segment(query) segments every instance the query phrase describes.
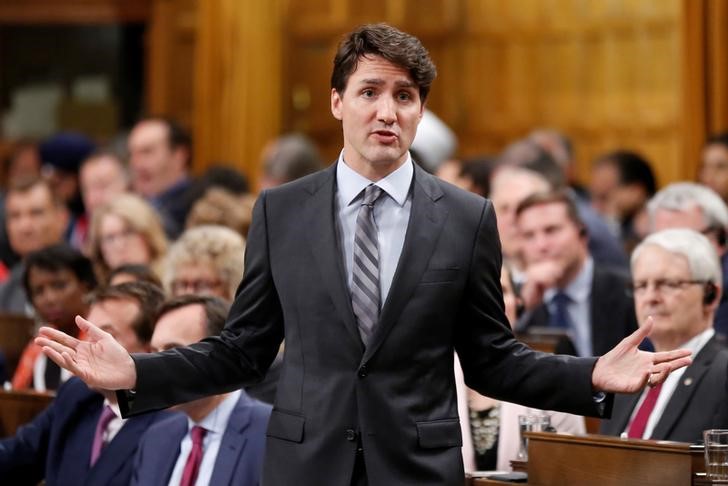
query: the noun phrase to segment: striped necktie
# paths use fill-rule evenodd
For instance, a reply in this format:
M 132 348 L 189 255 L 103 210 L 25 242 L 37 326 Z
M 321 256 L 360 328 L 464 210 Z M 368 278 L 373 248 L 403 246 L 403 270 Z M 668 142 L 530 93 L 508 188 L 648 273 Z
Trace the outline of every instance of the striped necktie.
M 374 205 L 383 192 L 378 186 L 371 184 L 365 188 L 357 219 L 354 238 L 351 296 L 353 310 L 357 320 L 360 335 L 365 347 L 378 321 L 381 303 L 379 279 L 379 253 L 377 233 L 377 229 L 373 213 Z

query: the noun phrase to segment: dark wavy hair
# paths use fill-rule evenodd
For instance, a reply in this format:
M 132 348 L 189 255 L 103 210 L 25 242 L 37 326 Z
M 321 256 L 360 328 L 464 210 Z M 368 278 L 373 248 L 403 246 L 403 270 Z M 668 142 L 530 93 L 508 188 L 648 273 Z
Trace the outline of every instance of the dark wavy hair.
M 435 66 L 430 57 L 428 52 L 417 38 L 388 25 L 383 23 L 362 25 L 344 38 L 339 45 L 335 58 L 331 80 L 331 87 L 341 94 L 345 91 L 349 76 L 356 70 L 359 60 L 363 57 L 369 55 L 379 56 L 396 65 L 406 69 L 419 89 L 420 98 L 423 103 L 427 98 L 431 85 L 437 74 Z

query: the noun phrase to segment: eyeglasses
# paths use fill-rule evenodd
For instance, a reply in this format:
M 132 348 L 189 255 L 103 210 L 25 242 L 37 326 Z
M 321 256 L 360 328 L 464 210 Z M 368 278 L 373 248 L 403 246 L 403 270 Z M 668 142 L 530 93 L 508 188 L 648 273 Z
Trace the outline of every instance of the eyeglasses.
M 204 294 L 209 293 L 219 288 L 222 284 L 222 280 L 173 280 L 171 283 L 171 288 L 172 292 L 175 296 L 187 294 Z
M 659 279 L 655 280 L 636 280 L 627 285 L 627 290 L 631 295 L 638 296 L 644 295 L 651 283 L 655 290 L 663 295 L 673 294 L 683 289 L 689 285 L 704 285 L 708 283 L 707 281 L 699 280 L 671 279 Z
M 100 237 L 100 241 L 101 245 L 106 246 L 110 246 L 117 242 L 121 243 L 125 242 L 132 236 L 138 234 L 138 232 L 134 230 L 130 229 L 125 229 L 125 230 L 114 233 L 105 234 Z

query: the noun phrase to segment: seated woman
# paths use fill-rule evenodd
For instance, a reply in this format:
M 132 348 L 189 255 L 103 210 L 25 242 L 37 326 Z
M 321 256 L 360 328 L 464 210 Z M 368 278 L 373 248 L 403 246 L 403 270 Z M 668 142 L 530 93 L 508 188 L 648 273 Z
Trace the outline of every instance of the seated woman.
M 153 207 L 137 195 L 129 194 L 122 194 L 99 208 L 94 212 L 91 225 L 89 245 L 89 254 L 100 282 L 108 281 L 109 272 L 124 264 L 140 264 L 149 265 L 156 274 L 161 275 L 161 266 L 168 244 L 160 218 Z
M 466 387 L 461 369 L 456 357 L 455 371 L 463 440 L 463 458 L 466 471 L 481 470 L 511 470 L 510 461 L 516 459 L 519 451 L 520 439 L 518 416 L 549 414 L 551 422 L 551 426 L 556 432 L 582 434 L 586 432 L 584 417 L 558 412 L 545 412 L 512 403 L 502 402 L 481 395 Z M 501 275 L 501 281 L 506 315 L 512 325 L 516 323 L 518 299 L 508 268 L 503 265 Z
M 85 315 L 88 309 L 85 300 L 85 295 L 96 287 L 96 280 L 90 260 L 75 249 L 64 243 L 51 246 L 28 254 L 25 261 L 26 265 L 23 283 L 28 297 L 41 324 L 47 326 L 52 326 L 74 336 L 79 337 L 79 330 L 74 321 L 76 315 Z M 70 373 L 62 369 L 41 352 L 41 348 L 31 341 L 24 349 L 12 380 L 13 389 L 34 389 L 38 391 L 55 390 L 59 385 L 70 377 Z

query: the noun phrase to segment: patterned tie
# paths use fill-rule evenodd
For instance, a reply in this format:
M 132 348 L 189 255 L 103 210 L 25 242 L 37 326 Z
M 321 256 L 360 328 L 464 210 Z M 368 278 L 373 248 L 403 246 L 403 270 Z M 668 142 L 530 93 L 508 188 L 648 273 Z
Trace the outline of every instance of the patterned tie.
M 96 426 L 91 452 L 90 465 L 93 466 L 98 459 L 102 450 L 105 445 L 104 437 L 107 427 L 115 415 L 111 408 L 107 404 L 103 408 Z
M 374 205 L 383 192 L 378 186 L 371 184 L 366 187 L 357 219 L 354 239 L 352 276 L 353 280 L 351 291 L 352 307 L 358 323 L 359 332 L 365 347 L 379 319 L 380 305 L 379 266 L 379 254 L 377 234 L 377 229 L 373 213 Z
M 190 432 L 192 443 L 192 447 L 189 454 L 184 468 L 182 477 L 180 482 L 180 486 L 192 486 L 194 485 L 198 475 L 204 451 L 203 450 L 203 443 L 204 437 L 207 431 L 203 427 L 197 426 L 193 426 Z
M 628 429 L 628 438 L 642 438 L 649 418 L 654 408 L 660 392 L 661 391 L 662 383 L 660 383 L 649 390 L 634 418 Z

